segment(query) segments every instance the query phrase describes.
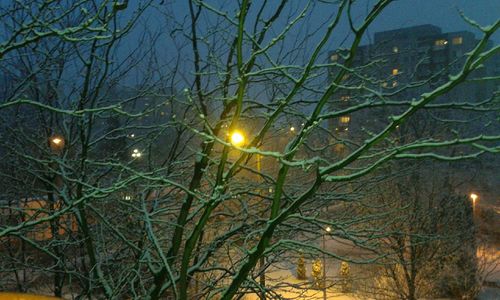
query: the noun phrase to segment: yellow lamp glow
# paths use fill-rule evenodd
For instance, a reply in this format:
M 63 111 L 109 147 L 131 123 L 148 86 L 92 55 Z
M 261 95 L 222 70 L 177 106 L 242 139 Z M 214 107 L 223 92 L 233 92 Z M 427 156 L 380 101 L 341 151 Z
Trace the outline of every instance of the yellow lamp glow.
M 478 195 L 474 193 L 471 193 L 470 196 L 471 200 L 472 198 L 473 203 L 475 203 L 478 197 Z
M 59 152 L 60 151 L 64 148 L 65 144 L 65 141 L 63 137 L 59 135 L 55 135 L 49 138 L 49 145 L 52 150 L 55 151 Z
M 245 140 L 244 136 L 240 132 L 236 131 L 231 134 L 231 144 L 236 145 L 234 146 L 239 146 L 243 145 L 243 144 Z

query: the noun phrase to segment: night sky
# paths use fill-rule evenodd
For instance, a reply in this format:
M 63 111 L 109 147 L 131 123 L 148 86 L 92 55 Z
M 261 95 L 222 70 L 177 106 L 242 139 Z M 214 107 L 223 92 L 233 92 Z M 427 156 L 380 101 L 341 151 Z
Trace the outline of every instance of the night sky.
M 444 32 L 464 30 L 472 31 L 476 33 L 461 17 L 458 12 L 461 11 L 468 17 L 476 21 L 481 25 L 488 25 L 494 22 L 500 15 L 500 0 L 400 0 L 391 4 L 372 26 L 371 33 L 379 31 L 424 24 L 431 24 L 436 25 L 442 28 Z M 493 38 L 497 44 L 500 40 L 500 36 L 498 34 Z

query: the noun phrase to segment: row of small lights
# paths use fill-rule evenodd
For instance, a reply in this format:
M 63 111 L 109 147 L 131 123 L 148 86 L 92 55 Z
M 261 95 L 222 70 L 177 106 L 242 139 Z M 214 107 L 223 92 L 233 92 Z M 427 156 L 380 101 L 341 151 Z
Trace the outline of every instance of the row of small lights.
M 231 136 L 231 144 L 238 146 L 243 145 L 245 141 L 245 137 L 244 136 L 241 132 L 237 131 L 235 131 Z M 64 146 L 64 139 L 61 137 L 56 135 L 50 138 L 51 145 L 54 145 L 54 148 Z M 140 158 L 142 155 L 138 148 L 134 149 L 131 155 L 134 158 Z M 479 197 L 476 193 L 471 193 L 469 196 L 471 199 L 474 205 L 475 205 L 476 201 Z M 290 131 L 292 132 L 296 131 L 294 126 L 290 127 Z M 330 227 L 326 227 L 326 231 L 331 231 Z M 133 134 L 130 136 L 133 137 Z M 271 188 L 270 191 L 272 190 Z

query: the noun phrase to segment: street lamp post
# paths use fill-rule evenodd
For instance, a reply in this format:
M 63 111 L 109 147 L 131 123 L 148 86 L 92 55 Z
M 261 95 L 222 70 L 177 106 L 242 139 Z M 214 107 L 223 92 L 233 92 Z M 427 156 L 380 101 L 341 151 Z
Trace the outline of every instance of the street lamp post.
M 266 283 L 265 272 L 265 262 L 266 260 L 264 255 L 262 255 L 259 259 L 259 267 L 260 271 L 259 282 L 261 286 L 262 290 L 260 299 L 265 300 L 266 298 L 265 287 Z M 245 143 L 245 136 L 239 131 L 234 131 L 230 136 L 230 143 L 235 146 L 242 147 Z M 257 162 L 257 180 L 259 180 L 258 177 L 259 178 L 261 171 L 261 158 L 260 154 L 256 153 Z
M 58 161 L 54 161 L 49 164 L 50 172 L 54 172 L 52 179 L 53 183 L 47 193 L 47 203 L 49 210 L 49 214 L 52 215 L 57 210 L 58 202 L 62 202 L 60 201 L 58 194 L 63 185 L 63 178 L 56 172 Z M 56 271 L 54 277 L 54 293 L 57 297 L 62 295 L 62 288 L 66 276 L 64 274 L 59 259 L 55 259 L 54 262 Z M 62 155 L 65 145 L 65 139 L 59 135 L 54 135 L 49 138 L 48 143 L 52 153 L 59 157 Z M 59 241 L 60 229 L 57 223 L 61 220 L 59 217 L 50 221 L 50 235 L 52 239 Z M 54 251 L 57 257 L 65 257 L 61 246 L 56 244 Z M 21 299 L 32 299 L 30 297 Z M 71 218 L 69 222 L 72 222 Z
M 327 294 L 326 275 L 326 256 L 324 252 L 326 251 L 326 241 L 325 236 L 331 232 L 331 229 L 328 225 L 325 229 L 326 233 L 325 232 L 322 236 L 323 248 L 323 290 L 323 300 L 326 300 L 327 298 Z

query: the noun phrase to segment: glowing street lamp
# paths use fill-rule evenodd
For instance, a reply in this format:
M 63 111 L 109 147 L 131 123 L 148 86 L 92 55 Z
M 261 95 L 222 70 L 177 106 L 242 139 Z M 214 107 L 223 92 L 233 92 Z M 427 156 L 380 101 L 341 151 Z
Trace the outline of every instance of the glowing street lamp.
M 476 202 L 476 200 L 477 200 L 479 196 L 477 194 L 473 193 L 471 193 L 470 196 L 471 200 L 472 198 L 473 204 L 474 206 Z
M 326 275 L 326 260 L 325 253 L 323 253 L 323 299 L 326 300 L 327 298 L 327 294 Z M 331 231 L 331 227 L 328 226 L 325 228 L 326 234 L 321 235 L 323 236 L 323 250 L 326 251 L 325 239 L 325 235 L 330 233 Z
M 50 148 L 54 151 L 59 151 L 63 149 L 65 144 L 65 141 L 63 137 L 58 135 L 55 135 L 49 138 L 49 144 Z
M 473 213 L 473 217 L 475 217 L 476 213 L 476 200 L 480 197 L 475 193 L 471 193 L 470 196 L 471 200 L 472 198 Z
M 231 144 L 235 146 L 240 146 L 244 144 L 245 140 L 245 138 L 242 133 L 238 131 L 234 131 L 231 135 L 230 138 Z

